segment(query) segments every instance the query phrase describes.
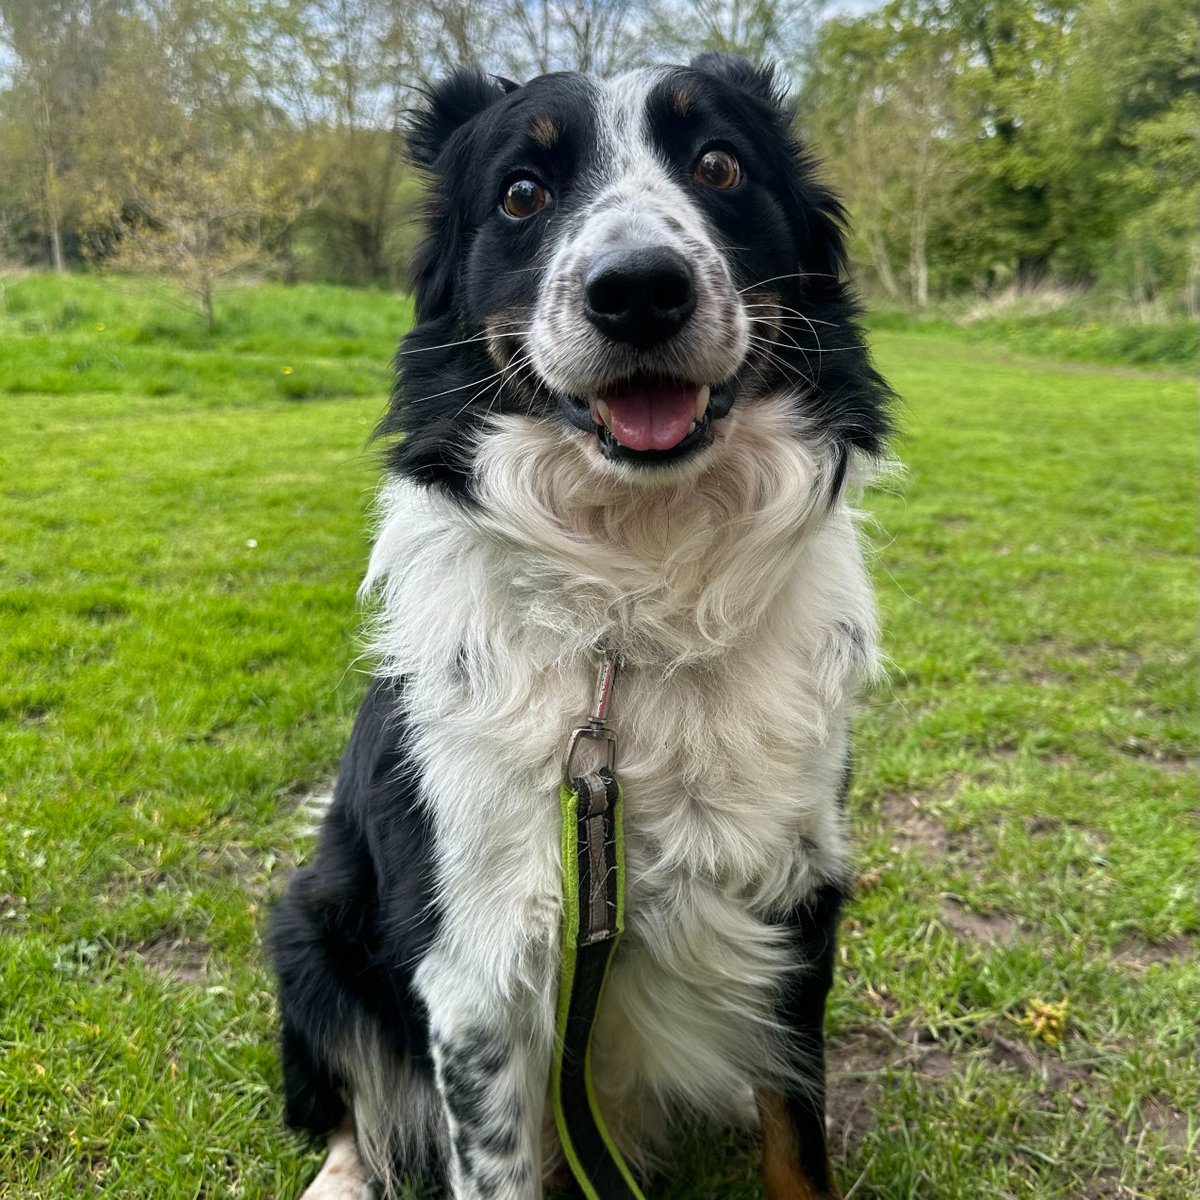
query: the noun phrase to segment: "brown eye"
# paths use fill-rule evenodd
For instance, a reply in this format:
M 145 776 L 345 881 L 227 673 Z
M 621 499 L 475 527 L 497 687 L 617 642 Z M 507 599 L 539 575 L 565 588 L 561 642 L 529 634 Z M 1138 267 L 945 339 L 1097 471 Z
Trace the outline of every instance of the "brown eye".
M 525 219 L 545 208 L 550 201 L 550 195 L 540 182 L 532 178 L 520 178 L 511 182 L 505 192 L 502 201 L 503 210 L 510 216 L 517 219 Z
M 708 187 L 723 190 L 728 190 L 736 186 L 741 181 L 741 168 L 736 158 L 726 150 L 712 149 L 704 153 L 697 161 L 694 171 L 694 176 L 698 182 Z

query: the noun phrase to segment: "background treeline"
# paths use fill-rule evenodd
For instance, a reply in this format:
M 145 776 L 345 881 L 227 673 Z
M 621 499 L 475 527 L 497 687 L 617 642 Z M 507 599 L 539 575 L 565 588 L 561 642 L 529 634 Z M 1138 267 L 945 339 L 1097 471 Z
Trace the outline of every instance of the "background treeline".
M 1193 0 L 900 0 L 861 15 L 825 15 L 814 0 L 659 0 L 645 5 L 622 0 L 446 0 L 0 0 L 0 264 L 63 268 L 84 262 L 168 275 L 190 291 L 212 321 L 212 289 L 224 279 L 272 270 L 286 278 L 399 284 L 412 243 L 422 182 L 405 163 L 400 129 L 422 83 L 454 63 L 473 62 L 514 79 L 561 67 L 607 72 L 630 64 L 686 58 L 707 47 L 779 61 L 797 93 L 801 123 L 854 214 L 856 267 L 869 290 L 921 307 L 936 299 L 1059 285 L 1151 311 L 1195 311 L 1197 299 L 1197 15 Z

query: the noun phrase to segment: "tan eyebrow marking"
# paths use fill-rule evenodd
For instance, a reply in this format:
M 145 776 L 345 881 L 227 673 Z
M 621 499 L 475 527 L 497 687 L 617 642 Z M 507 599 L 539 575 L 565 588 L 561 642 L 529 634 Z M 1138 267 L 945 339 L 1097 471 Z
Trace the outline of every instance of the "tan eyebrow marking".
M 682 117 L 688 115 L 695 103 L 695 95 L 684 86 L 677 86 L 672 94 L 672 106 L 675 114 Z
M 535 118 L 531 130 L 531 135 L 536 143 L 547 149 L 552 149 L 559 135 L 559 130 L 554 120 L 549 115 L 541 114 Z

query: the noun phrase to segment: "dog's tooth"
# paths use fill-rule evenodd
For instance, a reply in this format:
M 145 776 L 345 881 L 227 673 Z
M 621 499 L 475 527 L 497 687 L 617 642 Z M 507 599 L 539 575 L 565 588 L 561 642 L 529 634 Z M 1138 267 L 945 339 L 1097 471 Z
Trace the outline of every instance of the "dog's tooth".
M 610 409 L 606 402 L 602 400 L 595 400 L 593 403 L 595 414 L 605 427 L 611 430 L 612 426 L 612 418 Z
M 702 420 L 708 408 L 711 390 L 709 385 L 704 385 L 698 390 L 695 409 L 695 419 L 698 421 Z

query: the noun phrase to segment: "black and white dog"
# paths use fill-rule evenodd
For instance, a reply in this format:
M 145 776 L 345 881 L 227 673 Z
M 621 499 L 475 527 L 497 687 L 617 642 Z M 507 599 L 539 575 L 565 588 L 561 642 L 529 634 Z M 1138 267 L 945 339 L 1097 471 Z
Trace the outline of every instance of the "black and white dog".
M 709 55 L 688 66 L 637 71 L 609 81 L 558 73 L 522 85 L 459 72 L 432 91 L 409 133 L 414 160 L 430 172 L 428 230 L 415 267 L 416 322 L 399 355 L 398 382 L 383 432 L 394 437 L 366 588 L 380 600 L 372 645 L 379 665 L 349 742 L 314 864 L 296 874 L 273 922 L 289 1123 L 332 1138 L 329 1161 L 305 1196 L 326 1200 L 394 1193 L 404 1176 L 440 1179 L 455 1200 L 533 1200 L 561 1158 L 546 1104 L 563 908 L 558 790 L 563 741 L 589 708 L 598 655 L 616 651 L 624 664 L 614 708 L 625 802 L 628 926 L 615 958 L 592 1039 L 596 1094 L 616 1144 L 642 1176 L 668 1159 L 673 1136 L 688 1122 L 761 1123 L 767 1191 L 772 1200 L 838 1196 L 825 1152 L 822 1018 L 849 869 L 843 809 L 854 696 L 875 665 L 876 617 L 847 492 L 883 450 L 889 390 L 869 362 L 843 272 L 842 211 L 797 143 L 770 69 Z

